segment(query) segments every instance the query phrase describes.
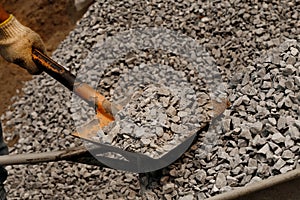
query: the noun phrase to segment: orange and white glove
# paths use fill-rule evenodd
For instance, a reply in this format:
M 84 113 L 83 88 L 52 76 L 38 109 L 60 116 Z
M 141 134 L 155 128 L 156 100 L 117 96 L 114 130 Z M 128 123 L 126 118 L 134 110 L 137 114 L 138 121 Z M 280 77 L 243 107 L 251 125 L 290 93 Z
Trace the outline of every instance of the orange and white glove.
M 35 64 L 32 59 L 32 49 L 34 48 L 44 53 L 45 51 L 45 47 L 43 42 L 40 36 L 35 32 L 29 28 L 23 25 L 11 14 L 10 17 L 6 20 L 0 24 L 0 53 L 3 58 L 9 62 L 14 63 L 27 70 L 31 74 L 38 74 L 42 72 Z

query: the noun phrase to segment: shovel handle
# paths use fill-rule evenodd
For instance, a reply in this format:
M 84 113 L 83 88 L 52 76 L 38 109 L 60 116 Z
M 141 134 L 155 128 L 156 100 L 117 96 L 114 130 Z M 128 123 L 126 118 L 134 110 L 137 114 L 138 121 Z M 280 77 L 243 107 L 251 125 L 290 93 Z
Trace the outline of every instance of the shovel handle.
M 97 91 L 87 84 L 77 80 L 75 81 L 76 77 L 72 73 L 43 53 L 37 49 L 33 49 L 32 54 L 32 58 L 37 66 L 48 74 L 66 87 L 84 100 L 92 106 L 96 106 L 98 117 L 100 120 L 100 126 L 103 127 L 107 125 L 114 120 L 113 114 L 113 110 L 117 107 L 113 105 L 107 100 L 106 100 L 104 96 L 97 92 Z
M 59 64 L 53 60 L 49 57 L 38 50 L 34 48 L 32 52 L 33 60 L 37 66 L 48 74 L 66 87 L 71 91 L 73 91 L 73 89 L 76 77 L 69 71 Z

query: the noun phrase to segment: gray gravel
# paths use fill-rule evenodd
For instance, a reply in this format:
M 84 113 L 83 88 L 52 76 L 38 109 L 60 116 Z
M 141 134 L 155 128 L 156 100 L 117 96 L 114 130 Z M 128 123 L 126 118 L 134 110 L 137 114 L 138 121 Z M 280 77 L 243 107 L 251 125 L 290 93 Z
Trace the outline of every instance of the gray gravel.
M 108 98 L 118 105 L 123 105 L 123 109 L 115 114 L 115 121 L 105 128 L 102 132 L 98 132 L 99 137 L 98 141 L 125 149 L 129 151 L 142 153 L 154 158 L 161 157 L 170 150 L 174 148 L 206 125 L 210 120 L 209 111 L 212 110 L 209 99 L 208 91 L 205 90 L 205 84 L 201 85 L 201 79 L 196 74 L 190 75 L 190 70 L 175 71 L 168 66 L 156 64 L 152 66 L 149 62 L 150 67 L 143 64 L 129 69 L 121 66 L 116 71 L 113 65 L 105 70 L 110 71 L 118 72 L 121 76 L 117 78 L 113 76 L 108 77 L 102 73 L 104 70 L 96 70 L 94 68 L 92 75 L 99 74 L 100 80 L 106 80 L 99 83 L 100 90 L 110 84 L 110 89 Z M 92 56 L 87 58 L 83 66 L 92 67 L 98 64 L 102 54 L 100 49 L 96 48 L 92 52 Z M 140 62 L 148 63 L 146 59 L 140 56 Z M 74 107 L 82 101 L 78 97 L 79 102 L 74 102 Z M 186 77 L 189 77 L 195 81 L 189 82 Z M 86 119 L 79 120 L 79 122 L 85 123 Z M 74 115 L 82 114 L 77 111 Z M 121 64 L 124 66 L 127 62 Z
M 300 106 L 300 73 L 299 18 L 298 14 L 299 6 L 296 2 L 287 1 L 263 3 L 211 1 L 202 3 L 195 1 L 162 1 L 158 0 L 149 2 L 137 1 L 99 1 L 93 4 L 71 33 L 54 53 L 53 58 L 76 73 L 82 65 L 96 43 L 131 28 L 150 27 L 162 27 L 181 32 L 196 40 L 214 57 L 215 64 L 221 73 L 223 81 L 227 83 L 230 96 L 231 107 L 226 110 L 220 123 L 215 124 L 207 133 L 202 133 L 197 141 L 183 157 L 165 169 L 151 174 L 135 174 L 108 169 L 100 170 L 96 167 L 62 162 L 36 165 L 7 167 L 10 175 L 6 183 L 9 199 L 135 199 L 202 199 L 273 176 L 295 169 L 299 164 Z M 82 144 L 80 140 L 72 138 L 69 134 L 76 128 L 72 118 L 71 93 L 46 75 L 41 75 L 26 83 L 23 96 L 14 98 L 15 102 L 9 111 L 1 117 L 7 130 L 13 127 L 15 132 L 19 134 L 21 138 L 16 146 L 10 149 L 10 153 L 40 152 L 61 149 Z M 113 65 L 116 71 L 121 64 L 130 67 L 139 66 L 144 57 L 151 54 L 134 52 Z M 160 54 L 157 58 L 161 63 L 180 71 L 182 65 L 172 61 L 165 52 L 153 52 Z M 113 82 L 109 83 L 112 78 L 107 80 L 106 88 L 101 86 L 101 92 L 109 97 Z M 114 73 L 107 73 L 107 77 L 111 77 Z M 8 130 L 6 136 L 13 134 Z

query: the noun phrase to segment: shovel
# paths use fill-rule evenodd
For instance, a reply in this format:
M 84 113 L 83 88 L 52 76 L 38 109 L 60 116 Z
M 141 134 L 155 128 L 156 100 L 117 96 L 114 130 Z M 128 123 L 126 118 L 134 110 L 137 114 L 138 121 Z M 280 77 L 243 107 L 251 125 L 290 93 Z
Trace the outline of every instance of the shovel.
M 47 153 L 41 154 L 27 154 L 23 155 L 21 160 L 15 159 L 16 156 L 20 158 L 20 155 L 0 156 L 0 164 L 4 165 L 45 162 L 61 160 L 68 160 L 75 161 L 78 157 L 83 156 L 87 159 L 77 160 L 77 161 L 89 164 L 107 167 L 137 173 L 144 173 L 158 170 L 169 165 L 178 159 L 192 144 L 198 134 L 207 128 L 209 124 L 199 128 L 197 131 L 175 147 L 159 158 L 153 158 L 143 154 L 133 152 L 129 152 L 117 147 L 96 142 L 90 138 L 96 136 L 97 131 L 114 121 L 113 110 L 120 110 L 120 106 L 114 104 L 106 100 L 104 96 L 100 94 L 90 86 L 82 81 L 78 81 L 72 73 L 38 50 L 33 50 L 33 59 L 37 66 L 66 87 L 80 97 L 90 105 L 95 107 L 97 119 L 92 120 L 82 127 L 80 133 L 76 132 L 72 134 L 74 136 L 90 143 L 94 144 L 94 148 L 88 150 L 93 156 L 87 153 L 87 150 L 84 151 L 82 147 L 73 149 L 51 153 Z M 108 153 L 118 154 L 126 159 L 120 159 L 103 156 Z M 217 113 L 215 113 L 215 117 L 219 116 L 226 108 L 222 102 L 222 109 L 217 109 Z M 96 158 L 90 158 L 94 156 Z

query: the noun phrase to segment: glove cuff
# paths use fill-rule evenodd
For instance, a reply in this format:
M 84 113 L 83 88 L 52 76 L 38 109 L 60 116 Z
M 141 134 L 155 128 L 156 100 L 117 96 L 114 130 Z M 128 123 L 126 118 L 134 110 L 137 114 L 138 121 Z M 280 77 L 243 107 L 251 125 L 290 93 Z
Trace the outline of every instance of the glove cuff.
M 5 40 L 16 36 L 25 31 L 26 31 L 26 27 L 21 24 L 13 15 L 9 15 L 11 16 L 6 20 L 0 24 L 0 40 Z

